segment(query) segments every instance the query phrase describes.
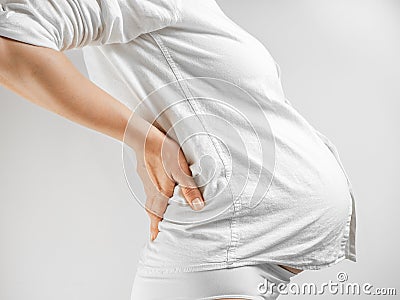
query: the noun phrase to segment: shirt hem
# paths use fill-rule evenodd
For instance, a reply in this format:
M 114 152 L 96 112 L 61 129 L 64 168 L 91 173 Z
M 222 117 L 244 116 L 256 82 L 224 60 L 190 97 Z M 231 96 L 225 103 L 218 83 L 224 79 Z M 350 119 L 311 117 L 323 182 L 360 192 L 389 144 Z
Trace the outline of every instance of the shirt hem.
M 314 264 L 298 264 L 288 263 L 284 261 L 272 260 L 253 260 L 241 259 L 234 261 L 226 261 L 193 265 L 189 266 L 160 268 L 158 267 L 149 267 L 139 263 L 138 271 L 137 272 L 143 275 L 148 274 L 168 274 L 180 272 L 192 272 L 213 270 L 246 266 L 261 264 L 265 263 L 278 264 L 282 264 L 290 267 L 299 269 L 304 270 L 318 270 L 332 266 L 346 259 L 350 260 L 355 262 L 355 255 L 351 254 L 345 254 L 338 257 L 334 260 L 326 263 Z
M 7 28 L 0 28 L 0 37 L 11 39 L 15 41 L 24 43 L 29 45 L 34 46 L 42 47 L 52 49 L 57 51 L 61 50 L 54 44 L 50 42 L 45 42 L 42 40 L 38 40 L 28 35 L 18 34 L 20 33 L 10 30 L 5 29 Z

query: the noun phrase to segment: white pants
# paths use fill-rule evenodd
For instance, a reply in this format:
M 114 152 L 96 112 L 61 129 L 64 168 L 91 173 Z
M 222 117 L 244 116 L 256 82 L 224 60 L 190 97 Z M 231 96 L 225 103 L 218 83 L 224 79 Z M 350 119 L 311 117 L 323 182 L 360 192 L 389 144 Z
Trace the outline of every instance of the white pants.
M 295 274 L 283 268 L 276 264 L 265 263 L 263 264 L 251 265 L 238 267 L 194 272 L 183 272 L 144 274 L 137 273 L 134 282 L 131 296 L 131 300 L 209 300 L 230 298 L 262 300 L 269 299 L 276 299 L 279 295 L 279 291 L 285 288 L 277 285 L 286 285 Z

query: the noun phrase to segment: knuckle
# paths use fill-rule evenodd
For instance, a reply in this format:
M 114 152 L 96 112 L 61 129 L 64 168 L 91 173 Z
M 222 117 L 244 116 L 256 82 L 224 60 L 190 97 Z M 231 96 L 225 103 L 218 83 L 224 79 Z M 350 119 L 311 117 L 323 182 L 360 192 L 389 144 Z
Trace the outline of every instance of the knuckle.
M 174 186 L 169 184 L 160 184 L 159 181 L 156 185 L 156 190 L 164 196 L 168 198 L 172 197 L 174 189 Z
M 151 221 L 151 224 L 159 222 L 162 218 L 152 210 L 147 210 L 147 212 Z
M 185 196 L 190 198 L 194 198 L 198 197 L 200 193 L 197 188 L 190 188 L 184 187 L 186 188 L 182 188 L 182 192 L 184 195 Z
M 170 197 L 171 193 L 172 195 L 171 191 L 169 191 L 161 186 L 157 186 L 157 191 L 164 196 L 169 197 Z

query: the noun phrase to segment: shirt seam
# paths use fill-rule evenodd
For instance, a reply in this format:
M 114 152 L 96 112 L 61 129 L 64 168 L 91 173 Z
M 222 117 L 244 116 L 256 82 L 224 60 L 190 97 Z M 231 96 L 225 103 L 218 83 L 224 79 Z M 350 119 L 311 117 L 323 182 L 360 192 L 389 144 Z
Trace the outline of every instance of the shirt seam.
M 172 72 L 178 83 L 178 85 L 182 92 L 184 97 L 187 101 L 193 112 L 199 121 L 202 127 L 207 134 L 215 150 L 223 165 L 224 169 L 224 178 L 226 181 L 232 197 L 233 203 L 233 210 L 232 215 L 230 219 L 230 234 L 231 232 L 230 240 L 228 246 L 226 250 L 226 261 L 229 265 L 235 260 L 234 256 L 239 240 L 239 234 L 235 217 L 237 213 L 241 208 L 240 201 L 240 197 L 238 200 L 234 199 L 234 195 L 228 179 L 227 180 L 226 168 L 226 164 L 221 153 L 222 152 L 211 137 L 204 123 L 198 115 L 197 112 L 199 110 L 197 106 L 189 99 L 194 99 L 193 94 L 192 94 L 188 85 L 184 83 L 184 79 L 169 51 L 157 33 L 153 32 L 145 33 L 149 35 L 154 41 L 159 48 L 167 62 Z
M 217 146 L 214 142 L 209 133 L 204 123 L 198 115 L 197 112 L 200 111 L 195 103 L 190 100 L 195 98 L 194 97 L 190 90 L 189 85 L 185 84 L 185 80 L 182 76 L 176 63 L 173 59 L 169 51 L 163 42 L 160 38 L 156 33 L 148 33 L 155 41 L 158 46 L 162 52 L 163 55 L 167 61 L 174 75 L 178 82 L 178 84 L 185 98 L 196 116 L 201 124 L 203 129 L 205 130 L 219 157 L 224 166 L 227 167 L 221 153 L 223 152 Z M 227 180 L 226 170 L 224 167 L 224 178 Z

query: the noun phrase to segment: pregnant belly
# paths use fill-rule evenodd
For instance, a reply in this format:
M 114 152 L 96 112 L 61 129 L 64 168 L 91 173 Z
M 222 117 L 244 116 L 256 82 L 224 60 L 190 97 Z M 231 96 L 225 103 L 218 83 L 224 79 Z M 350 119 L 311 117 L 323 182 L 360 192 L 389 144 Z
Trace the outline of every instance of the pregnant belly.
M 273 180 L 273 186 L 268 198 L 264 203 L 269 212 L 282 216 L 286 216 L 288 222 L 298 224 L 294 227 L 316 236 L 316 239 L 326 236 L 334 236 L 337 231 L 345 225 L 348 220 L 351 207 L 351 197 L 346 176 L 336 158 L 330 150 L 309 126 L 304 127 L 300 126 L 292 130 L 291 134 L 277 132 L 276 147 L 276 168 Z

